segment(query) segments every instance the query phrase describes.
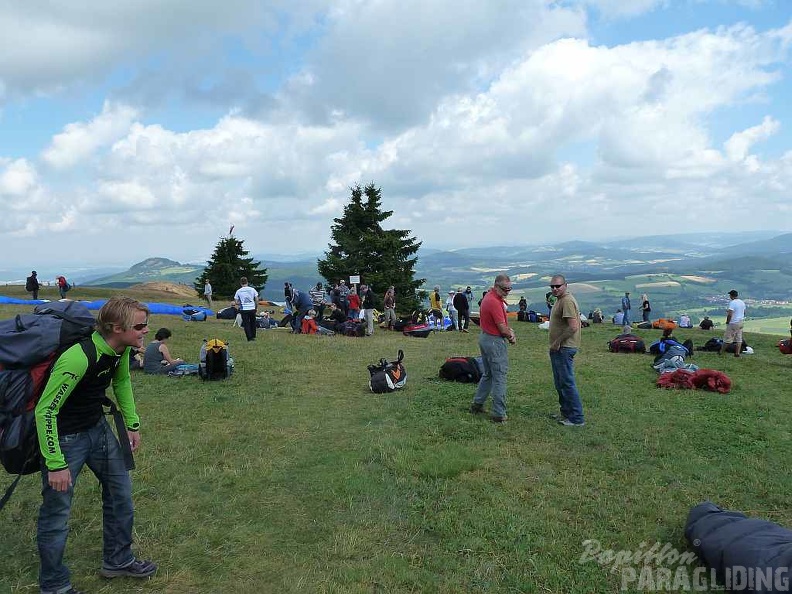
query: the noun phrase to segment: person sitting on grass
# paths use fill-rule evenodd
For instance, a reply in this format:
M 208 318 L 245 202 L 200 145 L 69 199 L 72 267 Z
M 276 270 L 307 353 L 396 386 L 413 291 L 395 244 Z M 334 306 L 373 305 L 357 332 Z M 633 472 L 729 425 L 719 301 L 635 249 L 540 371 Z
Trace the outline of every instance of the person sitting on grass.
M 699 325 L 700 329 L 705 330 L 710 330 L 713 328 L 714 324 L 711 319 L 707 316 L 705 315 L 703 320 L 701 321 Z
M 302 321 L 301 326 L 301 334 L 316 334 L 318 330 L 316 320 L 314 319 L 316 314 L 315 310 L 310 309 L 306 314 Z
M 177 366 L 185 363 L 184 359 L 172 357 L 165 342 L 172 336 L 172 332 L 167 328 L 160 328 L 155 335 L 155 340 L 150 343 L 146 348 L 144 356 L 143 368 L 145 373 L 150 374 L 166 374 L 175 370 Z

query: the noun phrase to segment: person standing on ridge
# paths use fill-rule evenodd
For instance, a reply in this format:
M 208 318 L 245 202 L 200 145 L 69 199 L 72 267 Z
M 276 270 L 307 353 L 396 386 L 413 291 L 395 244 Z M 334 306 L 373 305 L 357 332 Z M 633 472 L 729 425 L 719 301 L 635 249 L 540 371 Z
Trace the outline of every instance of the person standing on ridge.
M 33 300 L 37 300 L 40 288 L 40 284 L 37 277 L 37 273 L 34 269 L 31 274 L 26 280 L 26 291 L 31 292 Z
M 206 299 L 208 307 L 211 309 L 213 307 L 212 298 L 213 291 L 212 286 L 208 278 L 207 278 L 205 282 L 204 291 L 204 298 Z
M 630 324 L 630 312 L 631 308 L 630 297 L 630 292 L 625 292 L 624 296 L 621 301 L 622 308 L 623 314 L 623 319 L 622 324 L 626 326 Z
M 734 356 L 739 358 L 742 347 L 742 338 L 743 324 L 745 316 L 746 305 L 742 300 L 738 298 L 738 291 L 732 289 L 729 293 L 730 300 L 727 308 L 726 325 L 727 325 L 722 344 L 719 351 L 719 355 L 723 353 L 729 343 L 734 345 Z

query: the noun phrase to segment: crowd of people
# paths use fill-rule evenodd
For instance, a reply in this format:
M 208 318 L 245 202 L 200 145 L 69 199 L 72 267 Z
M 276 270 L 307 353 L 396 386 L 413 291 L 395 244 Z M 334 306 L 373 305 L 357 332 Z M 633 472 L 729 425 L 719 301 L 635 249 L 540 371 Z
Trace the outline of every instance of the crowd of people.
M 102 484 L 103 514 L 105 529 L 101 575 L 110 578 L 122 576 L 144 578 L 158 571 L 155 563 L 136 557 L 131 550 L 133 523 L 132 488 L 123 450 L 135 451 L 140 445 L 140 425 L 131 388 L 130 369 L 141 368 L 146 374 L 167 374 L 185 361 L 172 355 L 167 344 L 173 333 L 167 328 L 160 328 L 149 345 L 145 345 L 150 313 L 145 305 L 131 298 L 113 297 L 99 311 L 92 339 L 94 363 L 81 342 L 62 353 L 53 364 L 52 372 L 35 410 L 42 459 L 42 504 L 39 510 L 37 535 L 40 558 L 40 587 L 42 592 L 74 593 L 69 572 L 63 561 L 75 481 L 84 466 L 88 466 Z M 392 329 L 396 320 L 397 297 L 394 287 L 387 288 L 381 302 L 369 285 L 349 286 L 342 280 L 327 289 L 320 282 L 307 292 L 285 283 L 283 292 L 292 316 L 292 330 L 297 333 L 320 333 L 325 321 L 336 327 L 358 319 L 370 336 L 374 331 L 374 311 L 382 304 L 384 328 Z M 509 323 L 507 299 L 513 289 L 509 275 L 499 274 L 479 302 L 480 333 L 478 343 L 483 369 L 469 408 L 472 414 L 486 414 L 485 403 L 491 398 L 490 421 L 500 425 L 508 421 L 507 401 L 508 347 L 517 343 L 517 336 Z M 564 276 L 557 273 L 550 278 L 548 303 L 549 317 L 548 354 L 560 411 L 552 417 L 563 427 L 582 427 L 586 424 L 582 400 L 576 382 L 574 360 L 581 345 L 581 312 Z M 451 290 L 443 303 L 439 285 L 430 294 L 430 314 L 442 320 L 444 306 L 449 313 L 453 330 L 467 333 L 473 296 L 471 288 Z M 746 307 L 736 290 L 731 290 L 726 312 L 726 330 L 721 351 L 734 344 L 734 356 L 739 358 Z M 258 293 L 243 276 L 234 297 L 248 341 L 256 340 Z M 109 427 L 102 409 L 106 389 L 112 384 L 127 431 L 118 439 Z M 621 322 L 627 326 L 631 305 L 627 291 L 621 301 Z M 643 319 L 651 311 L 647 294 L 640 299 Z M 711 331 L 713 322 L 706 315 L 698 327 Z M 661 343 L 674 343 L 671 329 L 665 331 Z M 207 281 L 204 295 L 211 304 L 212 287 Z M 517 305 L 524 312 L 529 305 L 523 296 Z

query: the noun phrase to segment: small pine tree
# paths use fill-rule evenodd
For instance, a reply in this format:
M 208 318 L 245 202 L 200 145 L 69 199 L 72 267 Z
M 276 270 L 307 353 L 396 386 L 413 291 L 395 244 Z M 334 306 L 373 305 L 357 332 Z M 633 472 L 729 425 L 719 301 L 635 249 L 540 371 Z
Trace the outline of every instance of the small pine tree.
M 422 243 L 410 236 L 411 230 L 384 230 L 380 224 L 390 217 L 394 211 L 381 211 L 381 190 L 371 183 L 363 189 L 358 185 L 351 188 L 351 201 L 345 208 L 341 217 L 334 219 L 334 224 L 331 228 L 331 235 L 334 242 L 325 253 L 325 259 L 318 259 L 318 271 L 328 283 L 333 284 L 354 274 L 360 274 L 362 283 L 370 285 L 380 300 L 378 307 L 382 307 L 381 299 L 388 287 L 395 286 L 397 308 L 400 313 L 408 313 L 418 308 L 420 301 L 416 291 L 426 279 L 415 279 L 416 253 Z
M 248 278 L 248 284 L 260 291 L 265 286 L 268 276 L 266 268 L 260 268 L 260 262 L 254 261 L 252 257 L 248 257 L 249 252 L 243 248 L 244 241 L 240 240 L 229 234 L 229 236 L 220 239 L 216 246 L 213 254 L 200 276 L 196 278 L 194 286 L 199 296 L 203 296 L 204 286 L 208 278 L 212 285 L 214 298 L 231 299 L 240 285 L 240 278 L 244 276 Z

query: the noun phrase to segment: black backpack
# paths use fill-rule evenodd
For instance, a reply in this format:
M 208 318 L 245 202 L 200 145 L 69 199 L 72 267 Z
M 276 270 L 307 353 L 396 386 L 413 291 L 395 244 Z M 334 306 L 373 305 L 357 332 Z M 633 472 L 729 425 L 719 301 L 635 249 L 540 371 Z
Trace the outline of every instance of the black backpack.
M 341 325 L 343 326 L 341 334 L 345 336 L 356 337 L 361 337 L 365 336 L 366 329 L 365 325 L 356 320 L 348 320 Z
M 389 362 L 384 358 L 377 364 L 368 365 L 368 370 L 370 374 L 370 379 L 369 386 L 372 393 L 388 393 L 404 387 L 407 377 L 405 368 L 402 363 L 404 356 L 403 350 L 398 350 L 397 361 Z
M 233 359 L 230 357 L 227 342 L 219 339 L 204 340 L 200 351 L 199 360 L 198 375 L 203 380 L 210 381 L 228 379 L 232 373 L 234 366 Z
M 613 352 L 628 353 L 646 353 L 646 347 L 644 342 L 640 337 L 630 334 L 626 335 L 620 335 L 611 340 L 607 343 L 609 351 Z
M 441 366 L 439 372 L 439 377 L 447 380 L 465 383 L 477 383 L 480 381 L 482 374 L 481 370 L 480 357 L 463 357 L 449 357 Z
M 701 351 L 713 352 L 717 352 L 721 349 L 723 342 L 721 338 L 712 337 L 706 342 L 703 347 L 699 347 Z

